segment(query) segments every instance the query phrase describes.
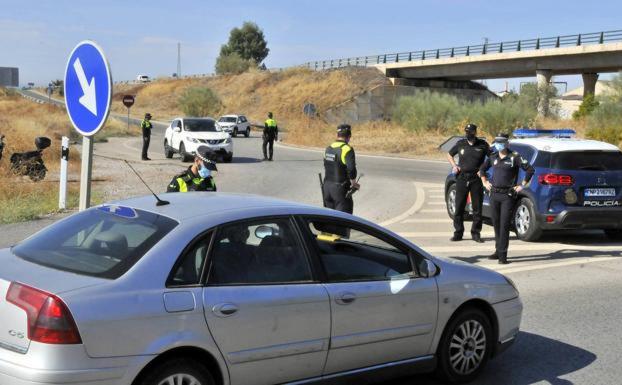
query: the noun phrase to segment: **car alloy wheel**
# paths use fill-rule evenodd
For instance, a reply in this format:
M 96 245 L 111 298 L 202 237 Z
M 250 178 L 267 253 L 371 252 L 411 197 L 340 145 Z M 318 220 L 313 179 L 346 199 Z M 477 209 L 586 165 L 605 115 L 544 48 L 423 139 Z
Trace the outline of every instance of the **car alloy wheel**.
M 450 189 L 447 200 L 447 204 L 450 215 L 455 215 L 456 209 L 456 189 L 454 188 Z
M 450 341 L 449 353 L 450 363 L 455 372 L 464 376 L 472 373 L 479 368 L 483 361 L 485 356 L 487 344 L 486 335 L 484 328 L 476 319 L 469 319 L 460 325 L 455 331 Z
M 528 208 L 524 204 L 520 204 L 517 208 L 515 214 L 515 224 L 517 232 L 521 235 L 526 234 L 529 229 L 531 225 L 531 216 Z
M 169 376 L 157 384 L 159 385 L 202 385 L 200 381 L 190 374 L 180 373 L 178 374 L 174 374 Z

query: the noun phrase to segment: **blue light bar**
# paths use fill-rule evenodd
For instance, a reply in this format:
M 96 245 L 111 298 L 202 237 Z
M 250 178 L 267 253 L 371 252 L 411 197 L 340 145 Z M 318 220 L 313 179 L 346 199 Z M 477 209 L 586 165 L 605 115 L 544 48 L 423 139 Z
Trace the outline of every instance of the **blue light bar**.
M 544 137 L 567 138 L 571 138 L 576 135 L 576 131 L 572 129 L 536 129 L 522 128 L 514 130 L 513 136 L 517 138 L 531 138 Z

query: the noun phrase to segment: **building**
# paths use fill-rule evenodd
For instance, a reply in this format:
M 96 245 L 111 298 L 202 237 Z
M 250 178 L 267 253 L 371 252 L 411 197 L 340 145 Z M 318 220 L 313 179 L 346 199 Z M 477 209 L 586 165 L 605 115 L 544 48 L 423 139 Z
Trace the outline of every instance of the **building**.
M 19 69 L 12 67 L 0 67 L 0 87 L 19 87 Z

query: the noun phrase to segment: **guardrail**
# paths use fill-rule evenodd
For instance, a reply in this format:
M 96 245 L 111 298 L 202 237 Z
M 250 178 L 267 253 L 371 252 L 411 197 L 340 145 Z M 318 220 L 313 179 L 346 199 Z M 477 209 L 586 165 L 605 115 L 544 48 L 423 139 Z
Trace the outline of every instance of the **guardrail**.
M 498 53 L 515 52 L 553 48 L 600 44 L 612 42 L 622 42 L 622 30 L 610 31 L 552 37 L 484 44 L 438 49 L 365 56 L 308 62 L 301 66 L 316 70 L 322 70 L 354 66 L 364 66 L 420 60 L 460 57 Z

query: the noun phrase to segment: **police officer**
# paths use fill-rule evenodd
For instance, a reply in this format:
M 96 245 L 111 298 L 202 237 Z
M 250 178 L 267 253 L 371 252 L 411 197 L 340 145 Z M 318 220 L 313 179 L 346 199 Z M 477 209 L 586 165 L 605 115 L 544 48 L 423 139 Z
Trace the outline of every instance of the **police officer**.
M 142 135 L 143 142 L 142 149 L 142 160 L 145 161 L 152 160 L 148 156 L 147 152 L 149 147 L 152 127 L 151 119 L 152 117 L 150 113 L 146 113 L 141 123 Z
M 481 243 L 483 242 L 480 235 L 482 223 L 483 186 L 479 174 L 479 170 L 489 152 L 489 146 L 486 141 L 477 137 L 477 126 L 473 124 L 466 124 L 465 129 L 466 137 L 455 144 L 448 153 L 447 157 L 452 167 L 453 174 L 456 175 L 456 188 L 454 222 L 454 234 L 450 241 L 458 241 L 462 240 L 464 229 L 464 213 L 468 195 L 470 192 L 473 212 L 473 218 L 471 230 L 472 239 L 476 242 Z M 459 156 L 458 163 L 455 162 L 454 157 L 458 154 Z
M 263 135 L 263 150 L 264 160 L 273 161 L 273 149 L 274 141 L 278 139 L 278 128 L 276 120 L 274 120 L 272 112 L 268 112 L 268 119 L 265 121 Z M 269 155 L 267 148 L 269 145 Z
M 168 186 L 167 192 L 209 191 L 216 191 L 216 185 L 211 174 L 212 171 L 218 171 L 215 163 L 216 155 L 208 146 L 199 146 L 195 154 L 194 162 L 185 172 L 174 177 Z
M 508 134 L 499 134 L 495 139 L 493 146 L 496 153 L 492 154 L 480 167 L 481 180 L 485 187 L 490 193 L 490 205 L 495 235 L 496 247 L 495 253 L 491 255 L 488 259 L 498 259 L 499 264 L 508 264 L 507 255 L 511 217 L 517 195 L 530 181 L 535 171 L 531 165 L 517 153 L 510 150 L 508 146 Z M 516 184 L 520 168 L 526 172 L 524 178 L 520 185 Z M 492 180 L 489 181 L 486 173 L 491 167 L 493 171 Z
M 325 207 L 352 214 L 353 212 L 353 201 L 351 192 L 359 189 L 360 185 L 356 181 L 357 173 L 354 149 L 349 144 L 352 135 L 351 130 L 351 126 L 347 124 L 340 124 L 337 129 L 337 137 L 336 141 L 326 148 L 324 158 L 325 176 L 323 186 L 323 195 Z

